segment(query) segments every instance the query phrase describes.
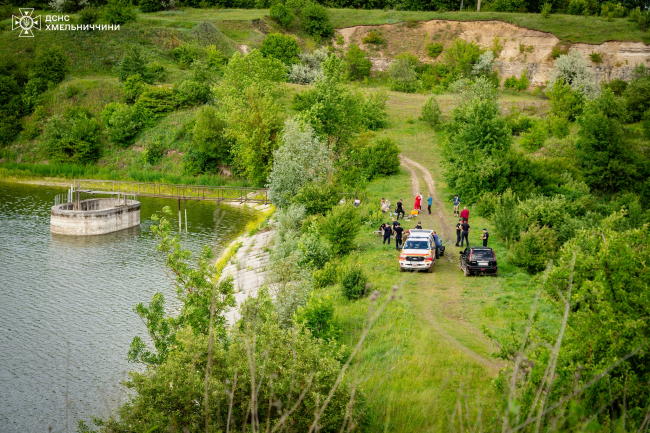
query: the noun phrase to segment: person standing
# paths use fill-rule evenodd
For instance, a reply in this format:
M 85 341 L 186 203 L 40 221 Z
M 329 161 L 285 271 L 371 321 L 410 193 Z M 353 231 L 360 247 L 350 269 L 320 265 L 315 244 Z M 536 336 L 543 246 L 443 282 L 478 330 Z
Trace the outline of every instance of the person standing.
M 461 236 L 461 248 L 463 245 L 465 241 L 469 247 L 468 235 L 470 227 L 469 222 L 468 224 L 467 220 L 463 220 L 463 222 L 461 226 L 462 231 Z
M 390 240 L 392 233 L 392 229 L 390 224 L 386 224 L 385 228 L 384 226 L 384 231 L 383 240 L 382 244 L 388 243 L 389 246 L 390 244 Z
M 456 245 L 454 246 L 458 247 L 461 241 L 461 232 L 463 220 L 461 219 L 460 218 L 456 226 L 456 232 L 457 238 Z
M 394 229 L 395 235 L 396 250 L 400 250 L 401 249 L 402 241 L 402 235 L 404 231 L 404 230 L 398 222 L 397 225 Z
M 487 230 L 484 227 L 483 232 L 481 239 L 483 240 L 483 247 L 487 247 L 488 246 L 488 242 L 489 234 Z
M 418 229 L 421 230 L 422 228 L 421 222 L 418 222 L 414 229 Z
M 399 219 L 400 213 L 402 216 L 403 219 L 405 215 L 403 208 L 403 206 L 402 199 L 399 199 L 396 206 L 397 219 Z
M 440 241 L 438 236 L 435 231 L 433 231 L 433 235 L 435 251 L 435 258 L 438 259 L 439 257 L 439 247 L 442 245 Z
M 460 216 L 464 221 L 468 222 L 469 215 L 469 211 L 465 206 L 464 209 L 460 212 Z
M 418 193 L 415 198 L 415 202 L 414 209 L 419 211 L 420 209 L 421 211 L 421 194 Z
M 428 213 L 431 214 L 431 208 L 433 199 L 431 194 L 430 193 L 428 199 L 427 197 L 428 209 Z
M 455 195 L 453 199 L 454 209 L 454 216 L 460 216 L 459 210 L 459 206 L 461 202 L 460 197 L 459 199 L 458 195 Z

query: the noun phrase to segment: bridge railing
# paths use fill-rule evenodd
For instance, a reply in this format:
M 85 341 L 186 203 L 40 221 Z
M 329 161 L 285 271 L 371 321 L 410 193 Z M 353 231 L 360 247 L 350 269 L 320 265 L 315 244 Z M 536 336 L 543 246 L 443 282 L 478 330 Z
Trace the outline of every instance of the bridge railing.
M 268 203 L 268 190 L 261 188 L 226 186 L 192 185 L 181 185 L 146 182 L 119 181 L 87 179 L 76 179 L 74 183 L 75 189 L 102 192 L 133 194 L 140 196 L 197 200 L 244 202 L 250 201 Z

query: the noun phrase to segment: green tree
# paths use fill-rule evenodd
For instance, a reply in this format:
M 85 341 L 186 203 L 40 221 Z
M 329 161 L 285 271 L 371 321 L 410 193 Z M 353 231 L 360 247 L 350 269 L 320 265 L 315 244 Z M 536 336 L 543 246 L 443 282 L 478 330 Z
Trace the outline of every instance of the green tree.
M 0 144 L 7 144 L 11 142 L 15 136 L 19 133 L 22 128 L 20 120 L 22 116 L 24 109 L 22 98 L 22 90 L 13 77 L 4 75 L 0 75 Z
M 409 93 L 413 93 L 417 91 L 421 85 L 416 72 L 416 67 L 419 63 L 417 57 L 409 53 L 403 53 L 395 57 L 388 67 L 388 72 L 390 79 L 390 90 L 399 91 Z
M 150 84 L 153 83 L 153 78 L 149 72 L 146 61 L 140 48 L 136 46 L 132 46 L 126 50 L 126 53 L 117 67 L 117 73 L 119 81 L 124 83 L 130 76 L 139 75 L 143 81 Z
M 123 147 L 127 147 L 133 142 L 138 133 L 143 128 L 143 123 L 136 108 L 126 105 L 118 103 L 108 103 L 105 107 L 101 114 L 101 120 L 108 133 L 108 137 L 110 141 Z
M 361 79 L 370 75 L 370 70 L 372 66 L 372 62 L 368 58 L 368 53 L 355 44 L 351 44 L 345 56 L 349 73 L 351 79 Z
M 293 204 L 305 206 L 304 207 L 308 215 L 323 215 L 339 203 L 340 197 L 336 183 L 324 182 L 311 182 L 302 186 L 296 195 L 291 200 Z
M 423 106 L 421 112 L 420 118 L 419 119 L 425 122 L 434 128 L 440 125 L 441 121 L 442 112 L 439 104 L 435 97 L 431 95 L 427 100 Z
M 398 172 L 400 163 L 399 158 L 400 149 L 394 140 L 388 138 L 384 138 L 378 140 L 373 144 L 365 149 L 361 156 L 368 181 L 378 177 L 391 175 Z
M 286 65 L 291 65 L 299 62 L 298 55 L 300 52 L 300 48 L 295 37 L 278 33 L 270 33 L 262 42 L 260 49 L 261 53 L 266 57 L 271 57 L 280 60 Z
M 128 103 L 134 103 L 142 93 L 145 88 L 145 83 L 140 74 L 136 73 L 136 74 L 128 76 L 124 82 L 123 89 L 123 93 L 124 101 Z
M 69 69 L 69 60 L 61 48 L 55 45 L 47 45 L 38 50 L 33 62 L 29 68 L 29 85 L 33 86 L 40 93 L 60 83 L 64 78 Z
M 89 164 L 94 163 L 101 155 L 101 148 L 99 138 L 100 125 L 89 113 L 81 109 L 73 109 L 65 115 L 55 115 L 49 119 L 45 127 L 43 143 L 45 153 L 52 162 L 64 163 Z
M 627 108 L 633 120 L 637 121 L 641 119 L 643 115 L 650 107 L 650 70 L 642 64 L 638 64 L 634 69 L 632 73 L 632 77 L 627 87 L 623 93 L 627 103 Z
M 288 29 L 293 23 L 295 19 L 295 17 L 291 11 L 286 7 L 282 4 L 274 4 L 270 9 L 269 13 L 270 17 L 280 24 L 284 29 Z
M 514 243 L 510 249 L 508 256 L 508 261 L 517 266 L 524 268 L 528 273 L 533 274 L 541 271 L 545 269 L 549 259 L 553 257 L 557 251 L 557 237 L 554 231 L 548 227 L 540 227 L 537 225 L 533 225 L 526 231 L 521 233 L 518 241 Z
M 450 75 L 454 77 L 463 76 L 470 76 L 472 71 L 473 65 L 478 61 L 482 51 L 479 45 L 472 41 L 468 42 L 460 38 L 456 38 L 449 47 L 445 49 L 443 56 L 443 61 L 449 69 Z
M 566 119 L 573 122 L 582 112 L 585 103 L 585 99 L 582 93 L 574 91 L 569 85 L 565 84 L 563 79 L 561 77 L 553 83 L 552 87 L 547 87 L 546 93 L 550 100 L 551 113 L 560 118 Z
M 334 33 L 334 28 L 330 20 L 327 9 L 323 6 L 317 3 L 307 2 L 305 6 L 302 8 L 301 17 L 303 25 L 308 34 L 321 38 L 330 38 Z
M 355 243 L 355 239 L 360 229 L 359 218 L 357 210 L 349 203 L 344 205 L 338 205 L 332 208 L 327 214 L 321 226 L 322 234 L 330 245 L 333 254 L 338 255 L 343 255 L 354 249 Z
M 130 1 L 126 0 L 108 0 L 107 4 L 105 5 L 103 17 L 106 22 L 115 25 L 115 24 L 122 25 L 127 23 L 136 21 L 137 15 Z
M 324 182 L 332 172 L 332 161 L 326 145 L 316 136 L 312 127 L 298 120 L 290 119 L 285 122 L 281 146 L 274 152 L 273 167 L 269 177 L 269 198 L 273 204 L 279 207 L 284 207 L 288 206 L 292 198 L 297 194 L 301 187 L 311 182 Z
M 146 13 L 156 12 L 162 10 L 163 6 L 160 0 L 140 0 L 138 4 L 138 6 L 141 12 Z

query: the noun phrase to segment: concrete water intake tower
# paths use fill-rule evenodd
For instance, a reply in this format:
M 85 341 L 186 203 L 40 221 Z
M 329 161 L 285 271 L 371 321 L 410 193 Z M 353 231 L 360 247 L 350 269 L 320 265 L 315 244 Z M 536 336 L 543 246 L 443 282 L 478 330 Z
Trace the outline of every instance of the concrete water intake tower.
M 55 197 L 55 204 L 51 209 L 51 224 L 50 229 L 51 233 L 80 236 L 105 234 L 140 225 L 140 203 L 134 194 L 125 194 L 121 192 L 100 191 L 76 188 L 74 183 L 68 191 Z M 106 197 L 97 199 L 97 195 Z

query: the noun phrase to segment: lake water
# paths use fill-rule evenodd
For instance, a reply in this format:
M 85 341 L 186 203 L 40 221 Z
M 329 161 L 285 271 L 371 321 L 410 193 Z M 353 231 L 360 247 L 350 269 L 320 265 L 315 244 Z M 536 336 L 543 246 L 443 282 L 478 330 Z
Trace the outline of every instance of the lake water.
M 55 195 L 64 192 L 66 188 L 0 183 L 0 433 L 49 432 L 74 432 L 79 419 L 89 420 L 91 415 L 105 417 L 128 397 L 119 382 L 127 378 L 127 372 L 139 368 L 125 360 L 133 336 L 146 336 L 146 327 L 133 311 L 133 306 L 141 301 L 147 303 L 157 290 L 164 294 L 170 309 L 175 307 L 173 287 L 154 258 L 155 241 L 150 232 L 150 216 L 168 204 L 174 212 L 174 223 L 177 227 L 177 201 L 172 200 L 141 198 L 141 226 L 106 235 L 83 237 L 52 235 L 49 230 L 50 209 Z M 253 216 L 254 211 L 206 202 L 188 202 L 189 235 L 182 234 L 183 245 L 197 254 L 204 245 L 210 245 L 217 254 L 241 233 Z

